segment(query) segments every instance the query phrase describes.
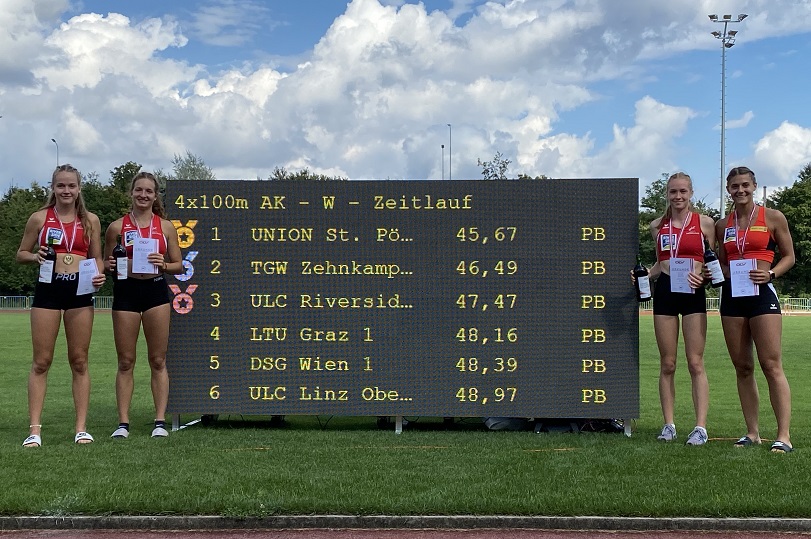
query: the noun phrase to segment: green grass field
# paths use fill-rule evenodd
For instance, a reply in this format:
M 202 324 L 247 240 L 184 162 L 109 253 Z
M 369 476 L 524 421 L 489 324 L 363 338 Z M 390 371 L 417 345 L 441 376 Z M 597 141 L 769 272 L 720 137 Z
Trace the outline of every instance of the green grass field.
M 375 418 L 288 417 L 286 428 L 269 428 L 266 421 L 223 421 L 210 428 L 196 425 L 159 440 L 150 439 L 152 408 L 144 343 L 140 345 L 130 439 L 123 441 L 108 438 L 117 422 L 114 392 L 115 357 L 109 312 L 98 311 L 91 351 L 92 397 L 88 428 L 98 441 L 86 447 L 73 444 L 73 409 L 64 341 L 58 343 L 45 406 L 42 449 L 24 450 L 21 446 L 28 425 L 26 385 L 31 352 L 28 314 L 0 313 L 3 346 L 0 355 L 0 485 L 0 515 L 191 515 L 264 516 L 278 514 L 456 514 L 753 517 L 811 517 L 805 486 L 811 473 L 810 404 L 804 393 L 811 380 L 806 337 L 811 329 L 811 317 L 784 316 L 784 365 L 793 390 L 792 442 L 798 449 L 790 455 L 772 455 L 766 446 L 736 450 L 731 443 L 745 432 L 732 368 L 724 345 L 718 316 L 710 316 L 706 362 L 710 384 L 709 444 L 700 448 L 682 445 L 694 422 L 686 363 L 682 358 L 677 375 L 677 424 L 680 442 L 668 444 L 655 441 L 662 424 L 657 392 L 658 360 L 650 316 L 640 317 L 641 414 L 631 439 L 619 434 L 544 434 L 485 431 L 477 419 L 464 420 L 445 430 L 440 419 L 420 419 L 401 435 L 376 428 Z M 761 433 L 765 440 L 774 437 L 775 424 L 761 375 Z

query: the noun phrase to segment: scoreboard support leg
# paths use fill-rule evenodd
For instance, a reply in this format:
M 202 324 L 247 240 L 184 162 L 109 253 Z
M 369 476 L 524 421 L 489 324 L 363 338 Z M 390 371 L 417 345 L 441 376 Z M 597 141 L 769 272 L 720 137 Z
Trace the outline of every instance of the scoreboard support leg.
M 403 416 L 402 416 L 397 415 L 395 421 L 395 434 L 401 434 L 403 429 Z
M 180 420 L 180 414 L 178 413 L 171 414 L 172 421 L 172 425 L 171 429 L 173 433 L 174 432 L 189 427 L 198 423 L 203 423 L 203 419 L 201 415 L 201 417 L 193 420 L 188 423 L 181 425 Z
M 625 419 L 623 423 L 624 423 L 624 433 L 626 437 L 631 437 L 632 433 L 631 425 L 633 421 Z

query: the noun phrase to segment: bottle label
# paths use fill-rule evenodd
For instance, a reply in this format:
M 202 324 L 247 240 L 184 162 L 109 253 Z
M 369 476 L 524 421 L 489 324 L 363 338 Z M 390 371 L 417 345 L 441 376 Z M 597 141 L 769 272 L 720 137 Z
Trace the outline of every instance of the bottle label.
M 116 278 L 119 280 L 127 279 L 128 275 L 128 257 L 120 257 L 116 259 Z
M 718 285 L 724 282 L 725 280 L 719 260 L 714 260 L 707 263 L 707 266 L 710 272 L 713 285 Z
M 51 283 L 53 275 L 54 267 L 54 261 L 50 260 L 46 260 L 40 265 L 39 272 L 39 282 L 46 283 Z
M 644 301 L 652 297 L 649 276 L 645 275 L 637 278 L 638 288 L 639 286 L 640 299 Z

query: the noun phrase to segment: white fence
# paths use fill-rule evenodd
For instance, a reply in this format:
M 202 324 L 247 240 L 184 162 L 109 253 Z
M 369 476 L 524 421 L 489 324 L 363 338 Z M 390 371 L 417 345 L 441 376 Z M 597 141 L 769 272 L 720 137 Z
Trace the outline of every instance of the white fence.
M 782 313 L 787 315 L 794 314 L 800 314 L 811 313 L 811 298 L 790 298 L 780 298 L 781 308 Z M 708 311 L 719 311 L 720 300 L 718 297 L 706 297 L 706 306 Z M 641 311 L 652 311 L 653 306 L 652 299 L 638 304 Z
M 0 310 L 25 310 L 30 309 L 34 299 L 34 296 L 0 296 Z M 96 296 L 94 299 L 94 307 L 97 309 L 111 309 L 113 300 L 112 296 Z

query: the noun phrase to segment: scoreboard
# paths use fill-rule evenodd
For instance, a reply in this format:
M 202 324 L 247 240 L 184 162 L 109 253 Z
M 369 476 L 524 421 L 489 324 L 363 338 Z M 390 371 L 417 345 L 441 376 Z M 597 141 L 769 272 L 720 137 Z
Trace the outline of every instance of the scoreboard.
M 638 248 L 638 183 L 636 179 L 581 179 L 573 180 L 429 181 L 169 181 L 165 207 L 177 230 L 186 273 L 167 277 L 174 297 L 167 365 L 170 377 L 169 412 L 200 414 L 410 416 L 462 417 L 613 418 L 639 417 L 638 307 L 629 274 Z

